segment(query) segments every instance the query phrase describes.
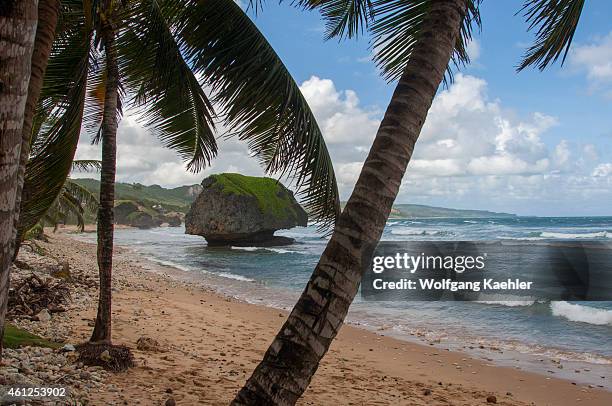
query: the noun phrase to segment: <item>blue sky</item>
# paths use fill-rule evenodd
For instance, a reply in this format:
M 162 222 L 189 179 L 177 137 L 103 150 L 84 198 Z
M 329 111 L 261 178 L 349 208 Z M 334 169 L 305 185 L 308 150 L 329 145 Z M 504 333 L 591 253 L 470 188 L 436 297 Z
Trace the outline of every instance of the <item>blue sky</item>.
M 522 17 L 516 14 L 522 2 L 485 0 L 481 7 L 483 26 L 471 47 L 473 63 L 463 69 L 450 89 L 440 89 L 422 133 L 397 201 L 463 208 L 487 209 L 529 215 L 612 215 L 612 118 L 612 2 L 601 0 L 587 1 L 567 62 L 562 69 L 558 64 L 542 72 L 531 68 L 518 74 L 515 69 L 525 48 L 534 39 Z M 355 40 L 324 41 L 324 24 L 318 13 L 298 10 L 285 3 L 269 2 L 258 15 L 249 13 L 281 57 L 301 88 L 315 114 L 330 148 L 343 200 L 349 195 L 395 84 L 383 81 L 371 60 L 367 34 Z M 248 158 L 245 146 L 234 141 L 221 146 L 219 158 L 202 175 L 187 174 L 174 154 L 164 150 L 132 120 L 124 118 L 119 133 L 119 164 L 118 180 L 170 186 L 198 182 L 209 173 L 235 171 L 251 174 L 262 174 L 254 160 Z M 94 158 L 99 151 L 83 142 L 77 153 L 80 157 Z M 135 155 L 134 150 L 141 151 L 148 146 L 151 153 Z

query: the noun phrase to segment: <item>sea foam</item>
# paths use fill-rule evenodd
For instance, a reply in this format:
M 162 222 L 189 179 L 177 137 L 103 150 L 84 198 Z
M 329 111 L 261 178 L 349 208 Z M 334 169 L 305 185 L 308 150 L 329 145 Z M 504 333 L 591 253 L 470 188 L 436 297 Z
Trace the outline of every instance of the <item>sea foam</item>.
M 585 238 L 612 238 L 612 235 L 606 231 L 600 231 L 602 232 L 582 233 L 572 233 L 550 232 L 543 232 L 539 235 L 544 238 L 572 239 Z
M 576 304 L 570 303 L 564 301 L 550 302 L 551 311 L 554 316 L 562 317 L 575 322 L 580 322 L 598 325 L 612 325 L 612 310 L 597 308 Z

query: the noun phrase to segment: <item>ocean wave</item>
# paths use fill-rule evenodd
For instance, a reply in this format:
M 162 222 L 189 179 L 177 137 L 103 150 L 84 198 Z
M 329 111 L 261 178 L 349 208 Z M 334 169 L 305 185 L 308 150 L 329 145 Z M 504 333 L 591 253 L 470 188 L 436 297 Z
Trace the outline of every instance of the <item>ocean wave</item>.
M 534 300 L 512 300 L 508 301 L 500 300 L 483 300 L 481 301 L 477 301 L 477 303 L 491 305 L 500 305 L 510 307 L 524 307 L 533 305 L 536 301 Z
M 575 322 L 580 322 L 597 325 L 608 325 L 612 326 L 612 310 L 597 308 L 576 304 L 570 303 L 564 301 L 550 302 L 551 311 L 554 316 L 562 317 Z
M 273 252 L 281 254 L 292 253 L 299 253 L 298 251 L 294 251 L 286 249 L 279 248 L 265 247 L 254 247 L 246 246 L 248 247 L 231 246 L 232 251 L 233 250 L 238 250 L 251 252 L 258 251 L 266 251 Z
M 395 228 L 391 230 L 391 234 L 395 235 L 418 236 L 451 236 L 456 234 L 450 231 L 436 230 L 413 229 L 409 228 Z
M 250 252 L 257 251 L 263 249 L 260 247 L 247 247 L 231 246 L 230 248 L 233 250 L 249 251 Z
M 551 238 L 568 239 L 591 238 L 612 238 L 612 234 L 605 231 L 600 232 L 584 233 L 572 233 L 550 232 L 543 232 L 539 235 L 544 238 Z
M 175 268 L 188 272 L 192 271 L 192 269 L 188 267 L 171 261 L 163 260 L 153 257 L 149 255 L 143 254 L 147 259 L 158 264 Z
M 216 272 L 215 274 L 222 277 L 235 280 L 249 282 L 253 282 L 256 280 L 246 277 L 226 272 Z
M 543 237 L 519 237 L 503 236 L 499 236 L 496 238 L 504 240 L 510 240 L 529 241 L 534 241 L 546 239 Z

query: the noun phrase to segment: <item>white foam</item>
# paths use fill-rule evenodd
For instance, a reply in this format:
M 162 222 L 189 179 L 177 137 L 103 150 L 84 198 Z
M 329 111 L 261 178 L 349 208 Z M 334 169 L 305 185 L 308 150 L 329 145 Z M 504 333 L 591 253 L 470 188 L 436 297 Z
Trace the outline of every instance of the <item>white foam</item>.
M 235 250 L 239 250 L 251 252 L 258 251 L 266 251 L 273 252 L 281 254 L 290 253 L 298 253 L 300 252 L 280 248 L 264 247 L 247 247 L 231 246 L 231 249 Z
M 483 301 L 477 301 L 477 303 L 492 305 L 501 305 L 509 307 L 521 307 L 530 306 L 534 304 L 536 300 L 517 300 L 511 301 L 495 300 L 491 300 L 489 301 L 485 300 Z
M 550 232 L 543 232 L 539 235 L 544 238 L 552 238 L 567 239 L 590 238 L 612 238 L 612 234 L 611 234 L 606 231 L 601 232 L 585 233 L 572 233 Z
M 556 316 L 565 318 L 571 321 L 587 323 L 597 325 L 612 325 L 612 310 L 603 309 L 591 307 L 570 303 L 563 301 L 559 301 L 557 302 L 551 302 L 550 306 L 553 315 Z
M 391 234 L 397 235 L 428 236 L 434 236 L 453 235 L 453 233 L 448 231 L 432 230 L 417 229 L 409 228 L 395 228 L 391 230 Z
M 266 248 L 266 250 L 273 252 L 280 253 L 278 254 L 293 253 L 298 253 L 298 252 L 290 250 L 278 248 Z
M 183 265 L 174 262 L 163 260 L 149 256 L 147 256 L 147 259 L 159 264 L 179 269 L 188 272 L 192 271 L 192 269 Z
M 239 275 L 234 274 L 225 272 L 219 272 L 221 273 L 216 273 L 216 275 L 226 278 L 241 281 L 250 282 L 254 282 L 255 280 L 250 278 Z
M 259 247 L 245 247 L 231 246 L 231 249 L 235 250 L 250 251 L 248 252 L 257 251 L 263 248 Z
M 542 240 L 545 238 L 543 237 L 517 237 L 501 236 L 496 237 L 499 239 L 508 240 L 518 240 L 533 241 Z

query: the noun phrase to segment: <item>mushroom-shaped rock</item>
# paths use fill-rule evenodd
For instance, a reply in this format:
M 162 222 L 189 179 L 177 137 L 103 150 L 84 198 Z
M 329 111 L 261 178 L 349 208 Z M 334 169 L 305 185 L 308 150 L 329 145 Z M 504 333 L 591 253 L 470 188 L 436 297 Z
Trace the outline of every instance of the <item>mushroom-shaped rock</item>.
M 186 233 L 205 237 L 209 245 L 231 245 L 240 246 L 255 245 L 266 246 L 291 244 L 293 240 L 286 237 L 274 236 L 275 230 L 292 228 L 296 226 L 307 226 L 308 215 L 294 198 L 293 193 L 276 180 L 265 177 L 254 177 L 231 173 L 225 173 L 210 176 L 202 181 L 202 191 L 192 205 L 185 218 Z

